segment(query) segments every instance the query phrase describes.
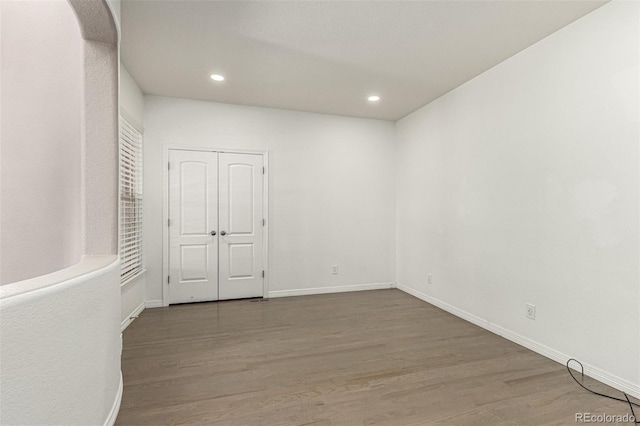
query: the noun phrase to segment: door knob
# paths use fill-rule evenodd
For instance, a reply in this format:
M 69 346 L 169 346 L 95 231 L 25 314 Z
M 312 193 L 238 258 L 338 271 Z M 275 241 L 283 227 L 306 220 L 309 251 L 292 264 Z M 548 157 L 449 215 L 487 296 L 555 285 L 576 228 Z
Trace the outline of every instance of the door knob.
M 212 236 L 215 236 L 216 235 L 216 231 L 214 230 L 210 232 L 211 237 Z
M 221 230 L 220 235 L 225 236 L 226 235 L 226 231 L 222 231 Z

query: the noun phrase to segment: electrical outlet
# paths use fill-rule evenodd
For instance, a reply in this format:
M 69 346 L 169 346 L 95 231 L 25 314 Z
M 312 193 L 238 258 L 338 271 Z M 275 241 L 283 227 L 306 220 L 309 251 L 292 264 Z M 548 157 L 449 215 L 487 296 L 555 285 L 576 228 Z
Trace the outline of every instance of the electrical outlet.
M 428 276 L 428 284 L 431 285 L 432 283 L 432 274 L 429 273 Z
M 337 273 L 338 275 L 338 265 L 332 265 L 332 274 L 336 275 Z
M 535 305 L 527 303 L 526 306 L 526 317 L 530 319 L 535 320 L 536 313 L 536 309 Z

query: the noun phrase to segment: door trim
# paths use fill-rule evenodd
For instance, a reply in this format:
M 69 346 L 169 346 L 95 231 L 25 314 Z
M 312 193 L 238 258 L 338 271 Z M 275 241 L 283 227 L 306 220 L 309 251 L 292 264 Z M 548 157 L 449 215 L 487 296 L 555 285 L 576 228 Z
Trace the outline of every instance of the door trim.
M 164 144 L 162 165 L 163 173 L 163 217 L 162 228 L 163 248 L 162 271 L 162 306 L 169 306 L 169 286 L 167 279 L 169 272 L 169 231 L 168 227 L 169 213 L 169 176 L 168 167 L 170 150 L 198 151 L 209 152 L 247 154 L 261 155 L 263 158 L 263 165 L 265 168 L 265 172 L 263 176 L 263 217 L 266 222 L 263 232 L 263 268 L 264 272 L 263 287 L 263 298 L 267 299 L 269 294 L 269 256 L 268 258 L 270 220 L 269 219 L 269 206 L 268 202 L 269 196 L 269 176 L 270 168 L 268 162 L 268 156 L 269 152 L 266 150 L 247 150 L 227 148 L 205 147 L 195 147 L 185 146 L 178 144 Z

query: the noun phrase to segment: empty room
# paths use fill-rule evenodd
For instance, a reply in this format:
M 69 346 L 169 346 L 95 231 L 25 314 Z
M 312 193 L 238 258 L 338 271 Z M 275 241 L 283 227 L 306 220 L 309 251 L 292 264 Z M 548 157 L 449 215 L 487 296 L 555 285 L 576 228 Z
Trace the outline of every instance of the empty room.
M 218 1 L 146 0 L 0 0 L 0 425 L 501 425 L 640 424 L 640 2 L 633 0 Z

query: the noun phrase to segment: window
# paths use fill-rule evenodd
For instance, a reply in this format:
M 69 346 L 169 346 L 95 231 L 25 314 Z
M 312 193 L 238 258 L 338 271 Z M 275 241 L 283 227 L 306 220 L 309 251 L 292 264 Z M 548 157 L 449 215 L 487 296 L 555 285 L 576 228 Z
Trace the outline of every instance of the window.
M 120 141 L 120 245 L 121 271 L 121 282 L 124 283 L 142 272 L 142 208 L 143 204 L 142 177 L 142 134 L 125 118 L 121 116 Z

